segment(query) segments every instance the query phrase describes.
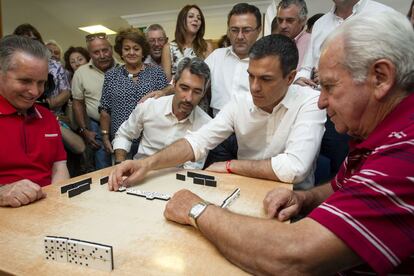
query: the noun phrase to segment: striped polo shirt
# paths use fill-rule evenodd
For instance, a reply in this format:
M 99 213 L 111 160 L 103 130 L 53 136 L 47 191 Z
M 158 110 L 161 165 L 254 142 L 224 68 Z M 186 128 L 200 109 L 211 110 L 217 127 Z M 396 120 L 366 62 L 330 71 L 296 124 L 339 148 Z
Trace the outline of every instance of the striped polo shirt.
M 393 272 L 402 274 L 414 272 L 414 125 L 414 92 L 403 100 L 375 129 L 366 140 L 351 142 L 351 150 L 336 177 L 331 183 L 334 192 L 327 200 L 314 210 L 309 216 L 332 232 L 360 257 L 372 270 L 381 275 Z

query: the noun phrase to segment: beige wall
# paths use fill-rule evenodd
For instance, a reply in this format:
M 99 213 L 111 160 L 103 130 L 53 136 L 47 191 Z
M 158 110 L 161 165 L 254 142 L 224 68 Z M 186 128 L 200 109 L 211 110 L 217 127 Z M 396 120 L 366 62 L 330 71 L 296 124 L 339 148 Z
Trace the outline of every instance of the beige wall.
M 63 49 L 67 49 L 70 45 L 79 46 L 84 46 L 84 35 L 86 34 L 75 27 L 102 23 L 117 30 L 121 27 L 127 27 L 128 23 L 119 16 L 141 13 L 146 13 L 156 11 L 174 11 L 179 9 L 186 4 L 190 2 L 198 4 L 201 8 L 216 5 L 231 5 L 239 1 L 229 0 L 176 1 L 146 0 L 45 0 L 1 0 L 2 6 L 3 35 L 10 34 L 16 26 L 22 23 L 32 23 L 41 33 L 44 40 L 53 39 L 60 43 Z M 206 38 L 216 39 L 226 32 L 226 15 L 231 8 L 226 8 L 220 16 L 206 16 Z M 308 0 L 309 15 L 328 11 L 332 5 L 332 0 Z M 405 14 L 407 13 L 411 0 L 377 0 L 388 5 Z M 169 22 L 161 23 L 165 28 L 170 39 L 173 39 L 175 24 L 174 19 Z M 260 4 L 265 6 L 272 1 L 258 1 L 250 3 Z M 154 17 L 154 23 L 157 23 L 157 17 Z M 175 12 L 173 18 L 177 17 Z M 147 4 L 151 1 L 151 5 Z

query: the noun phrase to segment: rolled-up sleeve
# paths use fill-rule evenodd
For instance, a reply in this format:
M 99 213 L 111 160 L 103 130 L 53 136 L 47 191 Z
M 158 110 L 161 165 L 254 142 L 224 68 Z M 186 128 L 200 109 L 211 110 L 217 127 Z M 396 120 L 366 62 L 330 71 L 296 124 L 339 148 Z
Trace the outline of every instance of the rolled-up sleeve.
M 315 159 L 319 152 L 322 138 L 325 129 L 324 126 L 326 119 L 326 114 L 325 110 L 320 110 L 317 105 L 318 97 L 316 96 L 310 99 L 307 103 L 302 106 L 288 136 L 285 151 L 271 158 L 271 164 L 274 172 L 281 181 L 289 183 L 300 183 L 307 177 L 313 168 Z
M 122 149 L 128 152 L 130 151 L 132 140 L 139 138 L 140 135 L 143 129 L 143 125 L 144 119 L 143 117 L 148 106 L 153 99 L 149 99 L 143 103 L 138 104 L 129 117 L 126 121 L 122 123 L 115 135 L 113 142 L 112 142 L 114 150 L 118 149 Z

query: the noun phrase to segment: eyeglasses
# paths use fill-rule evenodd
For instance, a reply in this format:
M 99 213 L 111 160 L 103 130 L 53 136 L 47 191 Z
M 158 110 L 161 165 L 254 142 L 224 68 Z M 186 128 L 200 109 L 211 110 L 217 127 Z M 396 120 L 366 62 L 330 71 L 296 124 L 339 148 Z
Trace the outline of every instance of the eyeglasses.
M 88 42 L 93 41 L 93 40 L 98 38 L 101 39 L 107 39 L 107 35 L 104 33 L 97 33 L 93 34 L 89 34 L 85 36 L 86 42 Z
M 240 32 L 244 35 L 248 35 L 253 32 L 257 30 L 258 28 L 245 27 L 241 28 L 235 27 L 231 27 L 230 29 L 229 27 L 229 32 L 233 35 L 237 36 Z
M 163 37 L 159 38 L 154 38 L 148 39 L 148 43 L 152 44 L 156 44 L 158 42 L 159 44 L 163 44 L 167 42 L 168 38 L 166 37 Z

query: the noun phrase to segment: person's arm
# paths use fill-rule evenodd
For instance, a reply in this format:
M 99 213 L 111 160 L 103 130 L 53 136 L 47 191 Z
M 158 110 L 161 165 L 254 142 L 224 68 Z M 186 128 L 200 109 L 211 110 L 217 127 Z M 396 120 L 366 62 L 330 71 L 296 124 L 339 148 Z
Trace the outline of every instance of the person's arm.
M 54 162 L 52 169 L 52 184 L 69 179 L 70 177 L 67 167 L 66 162 L 67 164 L 66 160 L 62 160 L 64 161 L 58 161 Z
M 9 206 L 14 207 L 18 207 L 29 204 L 33 202 L 41 199 L 46 197 L 46 193 L 44 193 L 39 185 L 27 179 L 23 179 L 9 184 L 5 184 L 2 186 L 0 186 L 0 206 L 3 207 Z
M 87 130 L 86 107 L 84 100 L 73 99 L 73 111 L 75 119 L 76 122 L 81 129 L 84 131 L 80 134 L 87 144 L 88 144 L 92 147 L 97 149 L 101 147 L 100 146 L 96 140 L 95 141 L 96 133 L 88 129 Z
M 48 104 L 50 109 L 54 109 L 63 106 L 69 100 L 70 96 L 70 90 L 61 90 L 57 96 L 47 98 L 46 100 Z
M 109 153 L 113 153 L 113 150 L 110 139 L 110 132 L 111 118 L 110 114 L 103 109 L 101 109 L 100 114 L 100 124 L 102 133 L 101 133 L 104 146 L 106 152 Z
M 215 245 L 220 252 L 230 261 L 246 271 L 256 275 L 270 274 L 275 275 L 328 275 L 361 263 L 359 257 L 331 232 L 316 222 L 306 218 L 294 224 L 285 224 L 275 220 L 261 219 L 235 214 L 211 204 L 197 219 L 197 224 L 202 234 Z M 176 193 L 167 204 L 164 214 L 167 219 L 183 224 L 190 224 L 188 213 L 192 206 L 202 199 L 185 189 Z
M 280 181 L 274 172 L 271 164 L 271 160 L 230 160 L 226 162 L 216 162 L 212 164 L 204 170 L 223 173 L 231 172 L 232 173 L 249 177 L 267 179 L 276 181 Z
M 170 45 L 168 42 L 163 48 L 162 53 L 161 64 L 167 78 L 168 82 L 170 82 L 172 78 L 172 65 L 170 49 Z
M 112 147 L 115 153 L 115 162 L 116 164 L 126 160 L 127 154 L 130 151 L 132 142 L 134 139 L 138 139 L 142 132 L 144 127 L 145 116 L 151 117 L 151 111 L 149 107 L 152 105 L 152 100 L 137 105 L 130 115 L 127 120 L 122 123 L 115 134 L 112 143 Z
M 307 215 L 312 210 L 318 206 L 330 196 L 333 192 L 332 186 L 328 183 L 327 184 L 321 185 L 306 191 L 294 191 L 283 188 L 277 188 L 269 191 L 263 201 L 263 205 L 269 219 L 274 217 L 281 221 L 285 221 L 299 214 Z
M 186 139 L 181 139 L 157 153 L 144 159 L 136 160 L 127 160 L 116 166 L 110 174 L 108 184 L 109 190 L 117 191 L 120 186 L 131 186 L 136 184 L 145 177 L 148 171 L 171 167 L 181 164 L 187 161 L 194 161 L 194 154 L 191 146 Z M 126 176 L 125 180 L 122 178 Z

